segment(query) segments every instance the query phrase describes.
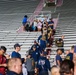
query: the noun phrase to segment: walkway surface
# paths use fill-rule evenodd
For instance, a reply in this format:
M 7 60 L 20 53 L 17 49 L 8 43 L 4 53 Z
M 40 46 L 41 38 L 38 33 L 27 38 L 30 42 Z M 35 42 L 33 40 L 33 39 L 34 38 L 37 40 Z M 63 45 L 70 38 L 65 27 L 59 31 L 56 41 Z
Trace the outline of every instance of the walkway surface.
M 17 30 L 21 25 L 22 27 L 22 20 L 24 16 L 25 15 L 26 15 L 30 16 L 35 10 L 40 1 L 41 0 L 0 0 L 0 30 L 3 30 L 1 31 L 6 30 Z

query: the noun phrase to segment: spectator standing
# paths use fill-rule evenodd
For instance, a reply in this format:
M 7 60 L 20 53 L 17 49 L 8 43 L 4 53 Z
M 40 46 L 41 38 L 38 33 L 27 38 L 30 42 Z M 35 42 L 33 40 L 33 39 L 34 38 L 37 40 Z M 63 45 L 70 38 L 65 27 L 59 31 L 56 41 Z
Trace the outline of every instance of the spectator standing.
M 45 26 L 43 26 L 42 31 L 43 35 L 47 35 L 47 27 Z
M 24 62 L 24 58 L 21 58 L 21 54 L 19 52 L 21 49 L 21 44 L 20 46 L 17 42 L 14 46 L 15 51 L 12 52 L 11 57 L 12 58 L 20 58 L 22 60 L 22 64 Z
M 74 46 L 72 46 L 70 51 L 69 54 L 68 53 L 66 57 L 64 58 L 68 60 L 73 60 L 73 56 L 74 50 Z
M 73 61 L 69 60 L 63 60 L 61 64 L 60 65 L 60 71 L 61 75 L 74 75 L 74 65 Z
M 36 64 L 40 56 L 40 54 L 37 50 L 35 46 L 33 46 L 33 51 L 31 55 L 32 58 L 34 59 L 35 63 Z
M 48 46 L 52 46 L 53 41 L 54 37 L 53 35 L 53 31 L 49 26 L 47 29 L 48 38 L 47 41 Z
M 37 27 L 38 21 L 37 19 L 35 20 L 34 21 L 32 27 L 33 32 L 34 31 L 37 31 Z
M 22 72 L 23 74 L 21 75 L 28 75 L 27 71 L 27 67 L 26 69 L 24 62 L 22 65 Z
M 11 56 L 13 59 L 13 57 L 17 58 L 21 58 L 21 54 L 20 56 L 19 52 L 21 48 L 21 44 L 20 46 L 17 42 L 14 46 L 15 51 L 13 51 Z
M 35 46 L 37 51 L 40 51 L 40 46 L 36 40 L 35 40 L 33 45 L 32 46 L 30 50 L 33 50 L 33 46 Z
M 60 66 L 60 64 L 62 61 L 62 59 L 60 55 L 62 55 L 62 50 L 61 49 L 57 49 L 56 61 L 56 65 L 59 66 Z
M 35 63 L 33 58 L 31 58 L 31 55 L 27 55 L 27 57 L 25 63 L 24 63 L 27 69 L 28 75 L 34 75 Z
M 22 64 L 21 59 L 17 58 L 13 58 L 9 59 L 7 66 L 8 68 L 7 75 L 20 75 L 22 71 Z
M 74 75 L 76 74 L 76 51 L 73 55 L 73 59 L 74 65 Z
M 41 32 L 41 34 L 38 38 L 38 42 L 40 45 L 40 39 L 42 38 L 43 32 Z
M 42 38 L 40 40 L 40 46 L 43 51 L 46 47 L 47 41 L 46 40 L 46 36 L 42 34 Z
M 50 71 L 51 68 L 49 60 L 46 58 L 46 52 L 42 52 L 41 56 L 38 61 L 37 63 L 37 67 L 39 72 L 39 75 L 48 75 L 48 69 Z
M 70 50 L 66 50 L 65 53 L 66 57 L 70 52 Z
M 42 23 L 40 19 L 37 25 L 38 32 L 39 31 L 41 31 L 42 25 Z
M 75 45 L 74 50 L 73 56 L 74 68 L 74 75 L 76 74 L 76 47 Z
M 55 65 L 51 67 L 51 75 L 60 75 L 60 68 Z
M 6 66 L 7 68 L 6 60 L 6 56 L 5 58 L 4 54 L 6 51 L 6 47 L 5 46 L 1 46 L 0 49 L 0 75 L 6 75 Z
M 53 18 L 49 19 L 51 21 L 48 22 L 48 26 L 52 29 L 54 29 L 54 23 Z

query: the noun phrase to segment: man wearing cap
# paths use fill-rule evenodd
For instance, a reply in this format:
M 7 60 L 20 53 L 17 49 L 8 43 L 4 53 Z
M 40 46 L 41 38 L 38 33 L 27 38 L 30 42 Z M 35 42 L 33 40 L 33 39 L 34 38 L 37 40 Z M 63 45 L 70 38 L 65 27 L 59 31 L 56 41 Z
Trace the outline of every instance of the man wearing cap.
M 6 63 L 6 56 L 5 58 L 4 54 L 6 51 L 6 47 L 5 46 L 1 46 L 0 49 L 0 75 L 5 75 L 6 71 L 7 64 Z
M 21 55 L 17 52 L 19 52 L 21 48 L 21 44 L 20 46 L 17 42 L 14 46 L 15 50 L 16 51 L 13 51 L 11 56 L 13 59 L 13 57 L 17 58 L 21 58 Z
M 21 62 L 24 62 L 24 58 L 21 58 L 21 54 L 19 52 L 21 49 L 21 44 L 20 46 L 17 42 L 14 46 L 15 51 L 12 52 L 11 57 L 12 58 L 19 58 L 23 61 Z
M 37 41 L 38 40 L 34 40 L 34 44 L 32 45 L 31 50 L 33 49 L 33 45 L 34 46 L 39 50 L 40 47 Z
M 31 55 L 32 58 L 34 59 L 35 63 L 37 62 L 40 56 L 40 55 L 35 46 L 33 46 L 33 51 Z

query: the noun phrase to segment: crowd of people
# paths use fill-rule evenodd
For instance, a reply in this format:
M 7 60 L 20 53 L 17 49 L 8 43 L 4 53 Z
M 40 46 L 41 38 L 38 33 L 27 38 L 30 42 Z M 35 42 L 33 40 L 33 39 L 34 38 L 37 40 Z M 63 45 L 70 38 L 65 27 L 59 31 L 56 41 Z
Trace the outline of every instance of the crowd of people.
M 51 46 L 52 48 L 55 33 L 54 26 L 54 22 L 52 18 L 50 19 L 48 20 L 50 21 L 45 20 L 41 21 L 40 19 L 38 23 L 37 21 L 39 20 L 34 20 L 33 24 L 31 25 L 33 29 L 34 32 L 36 28 L 39 31 L 41 31 L 41 35 L 39 36 L 37 40 L 34 41 L 34 43 L 28 51 L 27 56 L 26 54 L 24 58 L 21 58 L 21 54 L 19 52 L 21 49 L 21 45 L 18 43 L 15 44 L 14 47 L 15 50 L 10 54 L 12 55 L 6 54 L 7 52 L 7 48 L 4 46 L 0 46 L 0 75 L 75 75 L 76 71 L 76 46 L 72 46 L 70 50 L 66 50 L 68 51 L 64 52 L 64 36 L 62 36 L 62 37 L 55 40 L 55 45 L 59 48 L 56 51 L 57 53 L 55 57 L 55 61 L 54 61 L 55 63 L 51 66 L 50 62 L 51 58 L 50 60 Z M 27 19 L 27 15 L 25 15 L 23 21 L 23 23 L 22 21 L 24 27 L 22 28 L 25 30 L 27 30 L 26 26 L 28 25 L 27 22 L 28 24 Z M 46 49 L 46 47 L 50 47 L 50 49 Z M 64 54 L 64 55 L 63 59 L 62 56 L 60 55 Z M 39 23 L 39 27 L 37 26 Z M 29 29 L 29 26 L 28 27 Z
M 53 18 L 49 18 L 48 16 L 43 16 L 40 18 L 35 18 L 32 24 L 31 25 L 28 19 L 28 17 L 29 16 L 25 15 L 22 21 L 23 27 L 23 31 L 41 31 L 44 26 L 49 27 L 51 27 L 51 29 L 54 29 L 54 23 Z
M 50 73 L 50 75 L 75 75 L 76 71 L 76 46 L 72 46 L 70 50 L 67 50 L 64 58 L 62 60 L 61 54 L 63 53 L 62 49 L 57 49 L 56 61 L 56 65 L 55 63 L 52 67 L 49 60 L 50 58 L 45 50 L 41 51 L 38 51 L 40 46 L 38 44 L 35 40 L 34 43 L 34 44 L 29 51 L 27 55 L 25 55 L 25 58 L 21 58 L 21 54 L 19 52 L 21 49 L 21 44 L 20 46 L 17 42 L 14 46 L 14 50 L 15 49 L 12 53 L 11 55 L 6 54 L 7 48 L 5 46 L 1 46 L 0 49 L 0 75 L 40 75 L 44 74 L 45 75 L 49 75 L 49 71 Z

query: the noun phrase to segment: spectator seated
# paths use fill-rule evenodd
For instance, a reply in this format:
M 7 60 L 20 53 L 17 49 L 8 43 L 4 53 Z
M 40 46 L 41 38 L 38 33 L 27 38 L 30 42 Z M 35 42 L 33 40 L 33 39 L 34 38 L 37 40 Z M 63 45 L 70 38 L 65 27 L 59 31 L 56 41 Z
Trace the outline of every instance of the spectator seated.
M 62 38 L 57 38 L 55 41 L 55 45 L 58 47 L 63 47 L 64 45 L 64 40 L 63 42 L 64 36 L 60 37 Z
M 38 20 L 36 18 L 32 24 L 33 25 L 29 27 L 31 27 L 31 31 L 37 31 Z
M 54 29 L 54 22 L 52 17 L 50 20 L 49 18 L 48 26 L 52 29 Z
M 41 19 L 40 21 L 39 19 L 37 26 L 38 31 L 41 31 L 42 25 Z

